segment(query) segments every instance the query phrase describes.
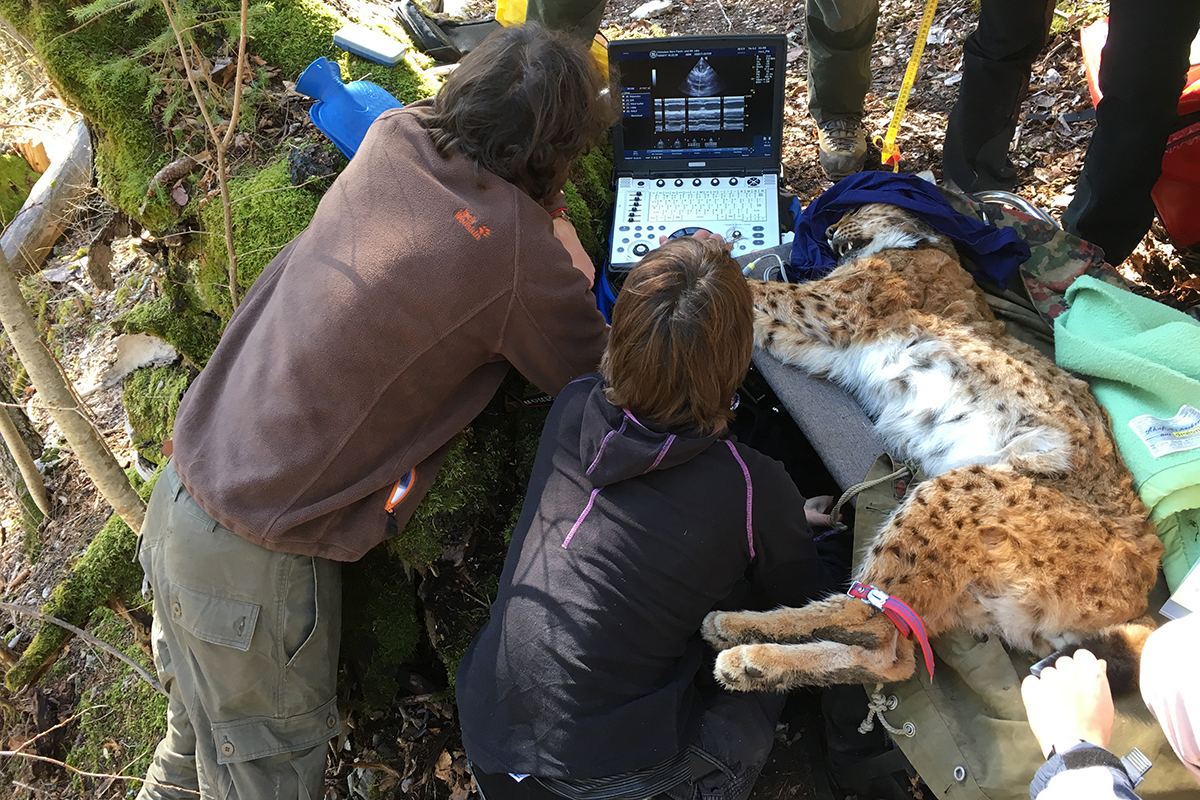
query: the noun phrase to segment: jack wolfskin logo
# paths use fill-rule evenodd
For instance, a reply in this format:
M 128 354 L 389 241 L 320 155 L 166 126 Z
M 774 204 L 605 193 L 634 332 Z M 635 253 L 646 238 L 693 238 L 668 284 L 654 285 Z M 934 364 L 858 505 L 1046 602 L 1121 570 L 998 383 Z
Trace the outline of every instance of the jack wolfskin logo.
M 477 218 L 464 207 L 455 213 L 455 217 L 469 234 L 470 233 L 477 241 L 487 236 L 492 232 L 488 227 L 478 224 Z

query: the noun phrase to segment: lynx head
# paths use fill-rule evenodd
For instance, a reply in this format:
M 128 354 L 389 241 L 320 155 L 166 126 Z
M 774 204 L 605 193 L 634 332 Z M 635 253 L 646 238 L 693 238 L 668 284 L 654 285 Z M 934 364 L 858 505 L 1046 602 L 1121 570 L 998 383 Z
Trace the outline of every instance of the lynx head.
M 941 249 L 952 255 L 956 254 L 953 243 L 946 237 L 936 232 L 916 216 L 893 205 L 878 203 L 871 203 L 846 213 L 840 220 L 827 228 L 826 233 L 827 241 L 841 263 L 871 255 L 888 249 L 913 249 L 923 246 Z

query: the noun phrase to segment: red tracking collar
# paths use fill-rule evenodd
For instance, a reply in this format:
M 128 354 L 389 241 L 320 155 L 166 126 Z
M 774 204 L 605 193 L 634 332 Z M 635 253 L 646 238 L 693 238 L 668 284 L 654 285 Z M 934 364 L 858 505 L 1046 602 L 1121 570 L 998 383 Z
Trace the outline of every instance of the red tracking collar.
M 934 660 L 925 625 L 917 613 L 906 603 L 874 587 L 855 581 L 848 591 L 849 596 L 859 599 L 881 611 L 891 620 L 904 637 L 908 637 L 911 632 L 915 635 L 921 647 L 929 675 L 932 681 L 934 666 Z

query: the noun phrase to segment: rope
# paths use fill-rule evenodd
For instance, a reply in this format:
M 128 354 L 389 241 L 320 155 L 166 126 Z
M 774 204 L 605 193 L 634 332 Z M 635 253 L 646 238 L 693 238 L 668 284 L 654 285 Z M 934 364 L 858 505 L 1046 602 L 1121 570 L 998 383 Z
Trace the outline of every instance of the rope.
M 895 694 L 885 697 L 882 693 L 883 683 L 877 683 L 870 697 L 868 705 L 868 715 L 858 728 L 859 733 L 866 734 L 874 729 L 874 720 L 877 718 L 882 727 L 893 736 L 914 737 L 916 732 L 915 725 L 910 721 L 906 721 L 902 727 L 898 728 L 890 724 L 884 716 L 884 712 L 894 710 L 898 707 L 899 702 Z
M 861 482 L 847 489 L 838 500 L 830 512 L 831 525 L 837 530 L 842 531 L 847 530 L 847 525 L 839 520 L 840 512 L 843 505 L 858 494 L 868 489 L 885 482 L 898 479 L 915 474 L 915 469 L 909 462 L 905 462 L 901 467 L 892 473 L 875 479 Z

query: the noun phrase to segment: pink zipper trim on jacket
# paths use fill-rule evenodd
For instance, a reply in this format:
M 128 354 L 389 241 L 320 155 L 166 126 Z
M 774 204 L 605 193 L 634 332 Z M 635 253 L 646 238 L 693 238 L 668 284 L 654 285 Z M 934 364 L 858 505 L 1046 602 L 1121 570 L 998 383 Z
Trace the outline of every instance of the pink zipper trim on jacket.
M 572 527 L 562 544 L 562 548 L 566 549 L 578 529 L 592 508 L 594 501 L 600 491 L 599 487 L 592 490 L 588 503 Z
M 676 438 L 675 434 L 670 434 L 667 439 L 654 462 L 652 464 L 646 471 L 647 472 L 653 471 L 658 466 L 665 456 Z
M 725 442 L 734 457 L 740 466 L 743 473 L 746 485 L 747 494 L 746 517 L 746 526 L 749 549 L 751 558 L 755 558 L 755 551 L 753 538 L 752 521 L 753 488 L 750 473 L 748 469 L 732 441 L 726 439 Z
M 622 420 L 622 424 L 618 429 L 610 431 L 604 438 L 596 456 L 591 464 L 586 470 L 586 474 L 590 475 L 597 465 L 610 439 L 615 435 L 623 433 L 627 424 L 627 420 Z

